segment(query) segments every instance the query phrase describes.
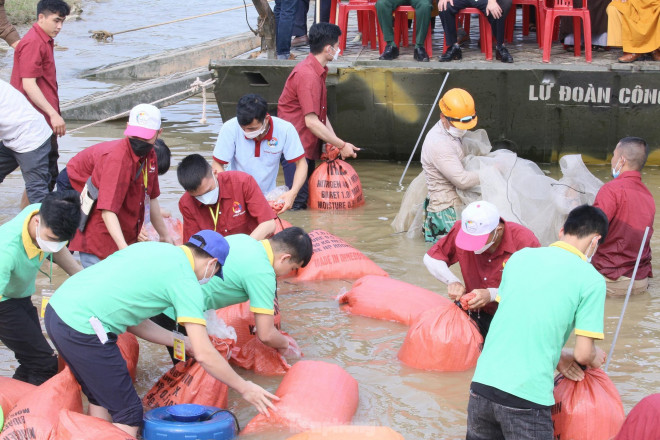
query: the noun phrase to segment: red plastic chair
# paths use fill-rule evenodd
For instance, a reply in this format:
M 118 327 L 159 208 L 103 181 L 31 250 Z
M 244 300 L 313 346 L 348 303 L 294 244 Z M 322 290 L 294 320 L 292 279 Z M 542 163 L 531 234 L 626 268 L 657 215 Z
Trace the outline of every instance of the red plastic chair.
M 376 50 L 377 34 L 377 15 L 375 2 L 359 1 L 352 0 L 347 3 L 340 2 L 338 6 L 337 24 L 341 31 L 339 39 L 340 50 L 345 51 L 347 39 L 348 16 L 350 11 L 357 11 L 358 28 L 362 33 L 362 45 L 366 46 L 370 44 L 372 49 Z
M 460 17 L 462 18 L 465 31 L 469 34 L 470 22 L 470 14 L 474 13 L 479 14 L 480 36 L 480 48 L 482 53 L 485 53 L 486 60 L 492 60 L 492 48 L 493 44 L 492 39 L 492 30 L 489 22 L 486 16 L 477 8 L 465 8 L 460 10 L 460 11 L 456 16 L 457 28 Z M 443 53 L 447 50 L 446 34 L 443 40 Z
M 552 7 L 546 6 L 544 1 L 541 2 L 545 18 L 543 26 L 543 40 L 542 44 L 543 54 L 543 62 L 549 63 L 556 18 L 563 16 L 573 17 L 573 28 L 575 41 L 574 46 L 574 53 L 576 57 L 581 55 L 581 28 L 580 19 L 582 19 L 584 27 L 585 53 L 586 62 L 592 62 L 591 31 L 590 11 L 587 8 L 587 0 L 583 0 L 583 8 L 573 8 L 573 0 L 555 0 Z
M 406 47 L 409 45 L 408 32 L 408 12 L 416 12 L 412 6 L 399 6 L 394 11 L 394 43 L 400 46 Z M 429 22 L 429 28 L 425 39 L 424 46 L 427 53 L 431 58 L 432 54 L 432 24 Z M 378 32 L 379 40 L 379 48 L 381 55 L 384 50 L 386 44 L 382 36 L 382 32 L 380 29 L 380 24 L 378 24 L 379 28 Z M 413 23 L 413 36 L 416 35 L 416 17 Z
M 505 32 L 505 41 L 509 42 L 513 42 L 513 34 L 516 17 L 516 5 L 522 5 L 522 32 L 523 36 L 529 35 L 530 13 L 530 7 L 534 6 L 536 15 L 536 23 L 537 29 L 536 34 L 538 47 L 542 49 L 542 34 L 543 18 L 544 20 L 542 6 L 539 4 L 545 0 L 512 0 L 512 6 L 506 19 Z

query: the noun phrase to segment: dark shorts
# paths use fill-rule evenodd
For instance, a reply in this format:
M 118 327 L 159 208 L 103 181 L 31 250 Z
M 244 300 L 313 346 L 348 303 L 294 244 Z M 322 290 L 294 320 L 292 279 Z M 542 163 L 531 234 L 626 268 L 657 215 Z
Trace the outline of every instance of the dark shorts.
M 101 344 L 96 334 L 91 335 L 80 333 L 63 322 L 49 304 L 46 309 L 45 318 L 46 329 L 60 356 L 66 361 L 88 399 L 90 403 L 106 408 L 112 417 L 112 422 L 133 426 L 138 426 L 142 423 L 143 415 L 142 403 L 134 387 L 125 362 L 116 343 L 118 337 L 112 333 L 107 334 L 109 339 L 105 344 Z
M 49 162 L 49 158 L 51 151 L 51 138 L 48 138 L 42 145 L 32 151 L 21 153 L 17 153 L 4 146 L 0 141 L 0 183 L 12 172 L 17 168 L 20 167 L 25 184 L 27 196 L 30 203 L 37 203 L 42 201 L 49 191 L 49 186 L 51 178 Z

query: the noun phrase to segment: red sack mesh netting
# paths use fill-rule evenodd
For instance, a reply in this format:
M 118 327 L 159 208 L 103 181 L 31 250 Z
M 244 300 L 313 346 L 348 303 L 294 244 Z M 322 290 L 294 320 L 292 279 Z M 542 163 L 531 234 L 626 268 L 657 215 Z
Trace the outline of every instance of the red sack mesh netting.
M 329 425 L 349 424 L 358 406 L 358 382 L 338 365 L 317 361 L 299 361 L 286 373 L 275 394 L 282 399 L 277 402 L 273 402 L 278 411 L 270 411 L 270 418 L 260 414 L 254 417 L 243 430 L 244 434 L 259 432 L 271 429 L 287 429 L 293 431 L 301 431 Z
M 583 381 L 572 381 L 559 374 L 555 380 L 554 397 L 556 402 L 552 409 L 552 416 L 555 437 L 560 440 L 610 440 L 619 432 L 625 417 L 621 400 L 615 386 L 604 371 L 600 369 L 586 369 Z
M 322 156 L 324 162 L 315 169 L 309 180 L 309 209 L 328 210 L 344 210 L 354 208 L 365 204 L 361 182 L 354 168 L 343 160 L 338 158 L 338 150 L 331 145 L 329 151 Z
M 399 322 L 409 326 L 424 311 L 451 303 L 449 300 L 431 291 L 397 280 L 382 276 L 368 275 L 357 280 L 349 291 L 341 295 L 337 299 L 340 304 L 347 304 L 341 308 L 352 314 Z

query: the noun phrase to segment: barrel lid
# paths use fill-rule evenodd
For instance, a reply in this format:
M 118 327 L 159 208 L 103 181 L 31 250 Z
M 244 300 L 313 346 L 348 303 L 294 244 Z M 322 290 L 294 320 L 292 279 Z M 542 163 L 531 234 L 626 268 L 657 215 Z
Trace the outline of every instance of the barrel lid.
M 168 407 L 167 407 L 166 411 L 174 420 L 182 422 L 193 422 L 198 420 L 206 411 L 206 407 L 201 405 L 193 404 L 180 404 Z

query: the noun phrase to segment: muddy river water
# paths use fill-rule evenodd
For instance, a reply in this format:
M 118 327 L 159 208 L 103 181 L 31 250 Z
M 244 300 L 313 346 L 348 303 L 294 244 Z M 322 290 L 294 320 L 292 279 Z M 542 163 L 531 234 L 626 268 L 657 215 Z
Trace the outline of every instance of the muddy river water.
M 406 367 L 397 360 L 397 353 L 408 329 L 404 325 L 349 315 L 340 310 L 334 298 L 342 287 L 350 287 L 351 279 L 299 284 L 280 282 L 279 291 L 283 328 L 297 339 L 307 359 L 338 363 L 359 382 L 360 402 L 353 424 L 390 426 L 409 439 L 464 438 L 469 385 L 473 372 L 449 373 L 425 372 Z M 76 74 L 83 69 L 153 53 L 247 30 L 243 11 L 118 36 L 112 44 L 100 44 L 88 38 L 87 31 L 92 29 L 121 30 L 182 16 L 238 5 L 236 1 L 196 0 L 194 10 L 185 2 L 147 0 L 139 3 L 111 0 L 102 2 L 86 2 L 82 21 L 67 22 L 57 41 L 65 50 L 55 52 L 62 100 L 72 99 L 94 91 L 106 90 L 111 85 L 77 79 Z M 428 273 L 421 260 L 428 247 L 421 238 L 411 239 L 402 234 L 394 234 L 390 224 L 398 209 L 403 194 L 396 185 L 405 165 L 400 163 L 358 161 L 353 163 L 362 181 L 366 202 L 364 206 L 350 211 L 331 213 L 313 211 L 286 213 L 283 218 L 308 230 L 325 229 L 342 238 L 363 252 L 395 278 L 446 294 L 446 289 Z M 610 375 L 621 395 L 627 413 L 642 397 L 660 390 L 660 284 L 652 280 L 649 292 L 630 300 L 610 369 Z M 173 151 L 172 168 L 161 180 L 161 205 L 178 216 L 177 203 L 182 191 L 176 180 L 175 165 L 186 155 L 197 151 L 209 159 L 221 121 L 213 99 L 208 104 L 208 123 L 200 124 L 202 100 L 196 97 L 163 110 L 163 137 Z M 122 137 L 123 123 L 108 123 L 61 138 L 60 168 L 77 152 L 91 144 Z M 142 396 L 170 365 L 165 349 L 142 341 L 137 386 Z M 23 183 L 19 172 L 14 172 L 0 187 L 0 223 L 4 223 L 18 212 Z M 598 345 L 608 352 L 623 303 L 622 299 L 607 298 L 605 315 L 605 340 Z M 230 393 L 229 408 L 236 412 L 242 426 L 257 412 L 234 393 Z M 51 287 L 47 278 L 39 274 L 34 302 L 39 304 L 41 291 L 57 288 L 67 277 L 57 269 Z M 0 344 L 0 376 L 10 376 L 17 365 L 12 354 Z M 652 167 L 643 173 L 643 179 L 656 198 L 660 198 L 660 173 Z M 282 378 L 259 376 L 240 370 L 240 374 L 273 392 Z M 0 51 L 0 78 L 9 79 L 12 52 Z M 591 167 L 592 172 L 604 181 L 609 179 L 609 167 Z M 420 171 L 420 164 L 413 164 L 406 178 L 406 184 Z M 268 433 L 257 438 L 285 439 L 288 433 Z M 540 164 L 554 177 L 558 177 L 558 167 Z M 652 239 L 653 250 L 660 249 L 658 237 Z M 660 273 L 657 257 L 653 265 L 656 275 Z M 256 14 L 250 10 L 251 24 Z M 660 227 L 656 216 L 655 230 Z

